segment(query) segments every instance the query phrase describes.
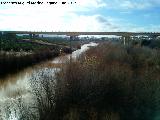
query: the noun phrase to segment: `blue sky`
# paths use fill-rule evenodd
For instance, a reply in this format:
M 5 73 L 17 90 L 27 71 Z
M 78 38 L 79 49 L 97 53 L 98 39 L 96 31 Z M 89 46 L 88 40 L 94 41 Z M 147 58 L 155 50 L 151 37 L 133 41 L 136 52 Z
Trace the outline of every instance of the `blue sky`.
M 160 0 L 66 0 L 68 4 L 62 5 L 61 2 L 65 0 L 40 0 L 38 1 L 45 2 L 41 5 L 30 5 L 26 3 L 28 0 L 11 0 L 13 1 L 24 2 L 24 5 L 0 4 L 0 30 L 16 30 L 39 31 L 129 31 L 140 32 L 144 31 L 149 32 L 160 32 Z M 55 5 L 50 5 L 46 3 L 52 1 L 59 2 Z M 12 2 L 9 0 L 1 0 L 0 2 Z M 33 1 L 37 2 L 38 0 L 31 0 L 29 1 Z M 72 2 L 75 4 L 70 4 Z

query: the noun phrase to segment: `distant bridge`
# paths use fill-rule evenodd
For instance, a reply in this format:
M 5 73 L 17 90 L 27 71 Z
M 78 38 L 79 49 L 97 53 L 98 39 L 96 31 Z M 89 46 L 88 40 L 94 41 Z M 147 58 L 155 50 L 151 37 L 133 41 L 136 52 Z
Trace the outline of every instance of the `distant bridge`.
M 63 35 L 72 36 L 87 35 L 109 35 L 124 36 L 136 36 L 140 35 L 153 36 L 160 36 L 160 32 L 44 32 L 28 31 L 0 31 L 1 33 L 4 32 L 2 33 L 17 34 L 41 34 L 56 35 Z
M 32 31 L 0 31 L 1 36 L 3 34 L 29 34 L 30 36 L 30 38 L 34 38 L 36 34 L 37 35 L 41 34 L 54 35 L 63 35 L 70 36 L 70 40 L 74 39 L 75 36 L 84 35 L 110 35 L 121 36 L 124 43 L 125 45 L 128 40 L 129 42 L 130 37 L 141 36 L 147 36 L 151 38 L 158 38 L 156 37 L 160 36 L 160 32 L 46 32 L 38 31 L 40 32 Z

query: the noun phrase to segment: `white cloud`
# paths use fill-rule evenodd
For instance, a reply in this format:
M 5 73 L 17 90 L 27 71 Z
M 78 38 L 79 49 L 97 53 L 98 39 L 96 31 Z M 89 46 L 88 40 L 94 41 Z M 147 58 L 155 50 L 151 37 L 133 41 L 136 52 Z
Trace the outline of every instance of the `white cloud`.
M 151 5 L 151 4 L 147 2 L 142 3 L 141 1 L 137 2 L 134 1 L 134 2 L 126 0 L 126 1 L 121 2 L 120 7 L 124 9 L 144 9 L 152 6 Z
M 76 0 L 76 4 L 72 5 L 64 5 L 60 4 L 54 5 L 46 5 L 48 4 L 40 5 L 8 5 L 8 8 L 2 9 L 4 8 L 0 8 L 0 29 L 3 30 L 29 30 L 42 31 L 40 30 L 47 31 L 80 31 L 78 30 L 84 31 L 99 30 L 99 24 L 97 20 L 95 19 L 94 15 L 86 16 L 79 15 L 78 12 L 81 12 L 90 11 L 94 9 L 105 6 L 105 3 L 102 2 L 102 0 Z M 48 0 L 42 0 L 45 2 Z M 59 0 L 60 3 L 63 0 Z
M 124 24 L 121 24 L 119 27 L 121 32 L 122 31 L 135 32 L 159 32 L 160 30 L 160 24 L 158 25 L 151 25 L 153 24 L 146 26 L 139 26 L 134 24 L 128 23 Z
M 111 31 L 115 30 L 114 26 L 109 19 L 107 20 L 101 16 L 99 15 L 90 15 L 92 16 L 78 15 L 73 13 L 69 15 L 56 15 L 56 19 L 55 20 L 55 15 L 46 17 L 40 17 L 43 16 L 43 13 L 42 13 L 35 17 L 33 17 L 34 15 L 30 14 L 31 18 L 30 16 L 28 20 L 28 16 L 6 16 L 4 20 L 1 20 L 0 25 L 2 30 L 6 30 L 6 28 L 10 30 L 24 30 L 45 31 L 107 31 L 105 30 Z M 104 19 L 104 21 L 101 20 Z
M 34 17 L 34 13 L 31 13 L 31 14 L 27 16 L 23 15 L 15 16 L 5 16 L 5 18 L 2 18 L 0 23 L 1 29 L 2 30 L 20 30 L 25 31 L 23 30 L 34 31 L 132 31 L 136 32 L 147 31 L 156 31 L 154 32 L 160 31 L 160 24 L 159 26 L 153 25 L 146 26 L 146 27 L 134 25 L 134 24 L 127 23 L 127 22 L 120 19 L 113 18 L 100 15 L 77 15 L 76 13 L 62 14 L 57 14 L 51 15 L 52 12 L 48 13 L 47 12 L 47 16 L 45 16 L 45 12 L 41 12 L 43 13 L 39 13 L 36 17 Z
M 160 30 L 159 27 L 154 26 L 154 27 L 150 25 L 151 29 L 147 29 L 143 27 L 135 26 L 137 25 L 128 24 L 120 19 L 109 17 L 108 18 L 107 14 L 103 15 L 103 16 L 93 12 L 94 11 L 98 10 L 99 8 L 120 9 L 120 11 L 124 12 L 125 13 L 131 13 L 127 10 L 138 9 L 144 9 L 149 8 L 155 5 L 160 4 L 159 0 L 147 0 L 133 0 L 111 0 L 113 1 L 107 0 L 106 1 L 100 0 L 73 0 L 73 2 L 76 1 L 76 4 L 72 5 L 60 5 L 62 4 L 54 5 L 23 5 L 25 6 L 19 5 L 21 6 L 15 5 L 8 5 L 10 6 L 4 8 L 0 6 L 0 30 L 19 30 L 40 31 L 137 31 L 156 30 Z M 92 14 L 84 15 L 82 14 L 85 13 L 89 13 L 92 12 Z M 46 2 L 48 0 L 42 0 Z M 59 1 L 63 1 L 61 0 L 56 0 Z M 18 1 L 20 0 L 16 0 L 14 1 Z
M 107 8 L 112 9 L 127 10 L 138 10 L 152 8 L 152 7 L 160 5 L 160 0 L 115 0 L 109 1 L 111 0 L 106 0 L 106 4 Z

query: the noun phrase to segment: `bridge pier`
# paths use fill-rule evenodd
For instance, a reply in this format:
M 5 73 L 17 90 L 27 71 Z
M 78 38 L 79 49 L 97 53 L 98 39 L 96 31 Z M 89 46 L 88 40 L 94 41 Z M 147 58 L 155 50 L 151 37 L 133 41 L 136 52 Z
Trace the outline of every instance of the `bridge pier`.
M 70 48 L 72 51 L 72 46 L 71 41 L 75 40 L 74 39 L 74 36 L 70 36 Z
M 29 34 L 29 38 L 32 39 L 34 39 L 36 36 L 36 34 Z
M 3 32 L 0 32 L 0 40 L 2 40 Z
M 0 32 L 0 52 L 2 52 L 2 40 L 3 32 Z
M 29 34 L 29 38 L 32 39 L 32 34 Z
M 0 36 L 4 35 L 3 34 L 3 32 L 0 32 Z
M 126 42 L 126 41 L 124 36 L 122 36 L 122 41 L 125 46 Z
M 72 36 L 70 36 L 70 48 L 72 51 L 72 41 L 73 41 L 78 37 L 74 35 Z
M 122 40 L 124 45 L 129 45 L 131 38 L 131 36 L 122 36 Z
M 35 34 L 33 34 L 33 40 L 35 38 Z

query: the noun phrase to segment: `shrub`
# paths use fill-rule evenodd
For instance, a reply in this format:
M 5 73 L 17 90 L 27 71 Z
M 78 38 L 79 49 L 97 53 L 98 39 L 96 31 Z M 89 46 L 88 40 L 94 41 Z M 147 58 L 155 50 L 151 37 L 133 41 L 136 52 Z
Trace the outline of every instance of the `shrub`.
M 76 61 L 72 61 L 62 68 L 59 74 L 57 74 L 56 106 L 59 111 L 59 115 L 64 116 L 71 113 L 67 112 L 72 108 L 78 108 L 80 113 L 73 113 L 76 114 L 80 114 L 77 116 L 82 116 L 81 110 L 86 109 L 90 110 L 92 108 L 96 109 L 97 115 L 100 120 L 103 116 L 98 116 L 104 111 L 107 113 L 118 113 L 120 119 L 125 120 L 143 120 L 141 119 L 149 120 L 154 119 L 156 112 L 160 110 L 159 105 L 160 107 L 160 95 L 159 97 L 160 89 L 160 68 L 159 59 L 160 61 L 159 51 L 143 47 L 125 47 L 110 43 L 106 43 L 108 44 L 103 44 L 89 50 L 85 53 Z

